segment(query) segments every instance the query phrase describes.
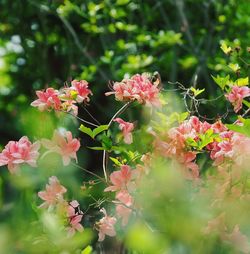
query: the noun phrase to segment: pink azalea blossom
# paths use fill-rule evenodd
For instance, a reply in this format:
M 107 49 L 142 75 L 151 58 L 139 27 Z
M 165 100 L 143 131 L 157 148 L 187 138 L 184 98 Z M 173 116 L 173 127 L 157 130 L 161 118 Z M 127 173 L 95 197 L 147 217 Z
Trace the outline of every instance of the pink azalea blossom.
M 227 228 L 225 224 L 225 213 L 221 213 L 220 215 L 213 219 L 209 220 L 207 226 L 203 231 L 204 234 L 219 233 L 224 236 L 228 229 Z
M 233 147 L 231 142 L 229 141 L 223 141 L 218 143 L 218 151 L 214 154 L 214 158 L 217 159 L 221 157 L 221 156 L 225 157 L 232 158 L 233 154 Z
M 54 152 L 57 153 L 61 155 L 63 160 L 63 164 L 66 166 L 69 165 L 71 158 L 75 159 L 77 162 L 77 157 L 76 153 L 79 149 L 80 147 L 80 143 L 78 139 L 72 137 L 72 132 L 68 131 L 63 134 L 62 133 L 58 131 L 54 131 L 54 136 L 53 134 L 52 140 L 44 139 L 43 138 L 42 143 L 50 152 Z
M 80 223 L 82 219 L 83 215 L 82 211 L 79 210 L 79 203 L 75 200 L 74 200 L 70 202 L 67 208 L 67 215 L 69 222 L 68 234 L 69 236 L 73 236 L 74 235 L 76 231 L 82 232 L 84 229 L 82 225 Z
M 56 176 L 53 176 L 49 178 L 49 184 L 46 185 L 46 187 L 45 191 L 42 191 L 38 192 L 38 196 L 45 202 L 40 205 L 39 207 L 44 208 L 49 208 L 55 206 L 55 205 L 64 201 L 63 196 L 64 193 L 68 191 L 67 190 L 64 186 L 62 186 Z
M 122 132 L 124 138 L 124 142 L 127 144 L 131 144 L 133 141 L 132 133 L 131 133 L 134 129 L 134 124 L 129 122 L 127 122 L 123 120 L 120 118 L 116 118 L 112 121 L 118 122 L 116 123 L 119 123 L 119 127 Z
M 233 86 L 230 92 L 224 96 L 229 100 L 227 101 L 231 102 L 234 107 L 234 111 L 237 113 L 242 107 L 242 102 L 245 97 L 249 97 L 250 95 L 250 88 L 246 86 L 238 87 L 240 86 Z
M 232 233 L 227 235 L 225 238 L 225 240 L 226 240 L 232 244 L 235 248 L 236 249 L 240 252 L 245 253 L 250 253 L 250 244 L 249 244 L 247 236 L 243 234 L 240 230 L 239 225 L 235 225 L 235 226 Z
M 74 103 L 76 102 L 72 100 L 67 100 L 63 102 L 62 101 L 61 108 L 64 112 L 72 112 L 73 115 L 76 116 L 78 115 L 78 105 L 77 107 Z
M 122 220 L 121 222 L 122 226 L 126 226 L 129 220 L 132 210 L 129 208 L 121 204 L 117 204 L 116 207 L 116 211 L 118 218 L 121 218 Z
M 188 151 L 188 148 L 186 142 L 188 138 L 194 139 L 194 140 L 198 138 L 198 134 L 192 125 L 192 119 L 188 121 L 185 121 L 178 127 L 173 128 L 169 130 L 164 140 L 156 136 L 154 144 L 155 150 L 160 154 L 165 157 L 174 159 L 185 166 L 186 168 L 191 170 L 191 176 L 188 171 L 184 175 L 188 178 L 197 178 L 199 175 L 198 165 L 194 162 L 196 158 L 196 153 L 192 151 Z M 196 128 L 203 132 L 205 129 L 200 123 L 199 126 L 196 123 Z
M 108 187 L 104 190 L 105 192 L 110 191 L 126 190 L 129 186 L 130 181 L 132 178 L 132 172 L 130 166 L 126 165 L 122 165 L 120 170 L 119 171 L 115 171 L 110 174 L 110 178 L 111 182 L 113 185 Z
M 107 92 L 106 94 L 107 96 L 113 94 L 115 94 L 115 98 L 119 101 L 137 101 L 141 104 L 147 104 L 145 105 L 160 107 L 161 105 L 159 98 L 159 94 L 160 90 L 157 86 L 159 84 L 153 84 L 150 79 L 148 74 L 144 73 L 142 74 L 137 74 L 133 76 L 130 78 L 126 78 L 124 79 L 120 82 L 115 82 L 113 86 L 113 92 Z
M 25 163 L 33 167 L 36 167 L 36 162 L 39 156 L 39 152 L 38 151 L 40 147 L 40 143 L 36 142 L 32 144 L 27 137 L 23 136 L 19 141 L 11 141 L 6 145 L 4 149 L 0 154 L 0 166 L 7 165 L 10 172 L 11 173 L 15 173 L 18 169 L 20 164 L 25 164 Z
M 92 93 L 90 89 L 88 87 L 88 82 L 84 80 L 76 81 L 78 80 L 73 80 L 71 83 L 72 86 L 68 89 L 70 89 L 70 91 L 75 91 L 77 93 L 76 96 L 76 100 L 78 103 L 82 103 L 83 101 L 88 102 L 90 101 L 89 96 L 90 95 L 92 95 Z
M 103 241 L 105 239 L 105 235 L 111 236 L 112 237 L 116 235 L 116 232 L 114 226 L 115 225 L 117 221 L 115 217 L 108 216 L 105 209 L 103 207 L 100 211 L 104 214 L 104 216 L 97 224 L 98 229 L 99 233 L 98 235 L 99 237 L 98 241 Z
M 41 111 L 49 110 L 51 109 L 60 110 L 61 104 L 61 102 L 59 98 L 59 93 L 58 91 L 53 89 L 54 88 L 48 88 L 44 91 L 36 91 L 36 96 L 37 94 L 38 99 L 32 102 L 31 105 L 31 106 L 36 107 Z
M 118 218 L 122 218 L 122 225 L 125 226 L 128 222 L 130 215 L 132 211 L 131 207 L 133 203 L 133 199 L 129 193 L 127 191 L 123 190 L 124 191 L 121 191 L 116 194 L 116 198 L 118 201 L 120 203 L 116 203 L 118 202 L 116 201 L 113 202 L 118 204 L 116 204 L 116 211 Z

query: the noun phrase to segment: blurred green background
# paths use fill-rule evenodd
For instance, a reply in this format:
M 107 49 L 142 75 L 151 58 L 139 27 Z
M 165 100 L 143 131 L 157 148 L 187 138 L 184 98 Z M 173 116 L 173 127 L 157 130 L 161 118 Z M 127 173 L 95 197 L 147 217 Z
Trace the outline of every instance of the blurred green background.
M 193 85 L 197 76 L 197 88 L 206 88 L 204 96 L 209 99 L 217 97 L 222 93 L 212 81 L 211 74 L 223 73 L 228 71 L 225 66 L 227 60 L 220 48 L 220 40 L 230 41 L 246 49 L 250 40 L 250 5 L 248 0 L 163 0 L 159 1 L 147 0 L 106 0 L 102 1 L 38 0 L 0 0 L 0 149 L 10 140 L 17 140 L 24 135 L 29 136 L 32 140 L 52 136 L 53 130 L 58 126 L 69 129 L 77 136 L 78 123 L 69 116 L 59 120 L 52 113 L 41 113 L 29 106 L 35 97 L 35 91 L 49 87 L 60 88 L 65 82 L 74 79 L 86 79 L 89 83 L 94 95 L 91 99 L 91 104 L 87 109 L 102 123 L 107 123 L 111 116 L 121 105 L 112 98 L 103 96 L 108 89 L 109 81 L 119 81 L 127 74 L 158 71 L 161 76 L 164 90 L 176 88 L 166 82 L 180 81 L 186 88 Z M 10 177 L 6 169 L 1 167 L 0 178 L 0 219 L 6 223 L 0 224 L 0 246 L 7 246 L 2 253 L 59 253 L 56 249 L 52 252 L 45 248 L 38 251 L 24 245 L 30 242 L 30 237 L 40 233 L 40 224 L 33 228 L 25 238 L 23 234 L 37 218 L 36 206 L 37 202 L 36 192 L 44 187 L 48 177 L 53 174 L 65 179 L 64 185 L 69 188 L 70 196 L 81 199 L 86 194 L 78 193 L 84 174 L 72 168 L 62 169 L 61 162 L 56 158 L 50 158 L 38 166 L 44 169 L 42 173 L 37 170 L 24 172 L 21 178 Z M 98 172 L 101 167 L 100 153 L 83 148 L 78 155 L 81 164 Z M 215 103 L 202 105 L 201 112 L 205 115 L 214 117 L 225 112 L 225 102 L 223 98 Z M 127 114 L 135 120 L 141 117 L 137 111 L 129 110 Z M 80 117 L 91 120 L 84 110 L 80 110 Z M 49 235 L 58 234 L 53 231 L 56 226 L 48 227 Z M 75 246 L 88 242 L 84 237 Z M 60 246 L 64 241 L 62 236 L 56 244 Z M 90 141 L 85 138 L 81 142 L 86 145 Z M 65 253 L 71 249 L 70 245 L 64 248 Z M 44 247 L 45 239 L 38 239 Z M 40 220 L 51 220 L 45 216 Z M 18 224 L 15 234 L 11 233 Z

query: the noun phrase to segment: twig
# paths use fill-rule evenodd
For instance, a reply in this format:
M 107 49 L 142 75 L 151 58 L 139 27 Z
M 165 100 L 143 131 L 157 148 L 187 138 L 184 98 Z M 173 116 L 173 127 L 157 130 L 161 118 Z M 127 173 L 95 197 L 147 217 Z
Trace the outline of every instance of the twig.
M 82 107 L 89 116 L 99 125 L 101 125 L 101 123 L 89 112 L 85 106 Z
M 86 172 L 87 173 L 88 173 L 96 177 L 103 182 L 106 183 L 106 182 L 103 178 L 96 174 L 82 167 L 77 164 L 72 162 L 73 165 L 78 168 Z
M 73 114 L 73 113 L 61 110 L 57 110 L 60 112 L 62 112 L 70 115 L 76 118 L 82 122 L 90 125 L 95 127 L 99 127 L 99 125 L 97 125 L 88 121 L 81 118 Z
M 107 152 L 105 149 L 103 152 L 103 159 L 102 161 L 103 171 L 106 182 L 108 181 L 107 174 L 107 161 L 108 159 Z M 127 102 L 126 104 L 115 113 L 111 119 L 108 124 L 108 128 L 110 127 L 112 123 L 115 118 L 126 110 L 132 102 Z

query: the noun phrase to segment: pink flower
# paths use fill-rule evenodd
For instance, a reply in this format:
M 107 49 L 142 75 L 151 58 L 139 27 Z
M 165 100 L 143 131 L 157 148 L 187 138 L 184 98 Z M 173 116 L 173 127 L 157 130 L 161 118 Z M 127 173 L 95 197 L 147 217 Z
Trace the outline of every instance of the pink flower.
M 4 149 L 0 154 L 0 166 L 7 165 L 10 172 L 11 173 L 15 173 L 18 169 L 20 164 L 24 164 L 26 163 L 33 167 L 36 167 L 36 162 L 39 156 L 39 152 L 38 151 L 40 147 L 40 143 L 36 141 L 33 145 L 28 138 L 24 136 L 18 141 L 11 141 L 6 145 Z
M 233 150 L 232 143 L 229 141 L 223 141 L 219 143 L 218 144 L 218 151 L 215 153 L 214 158 L 219 158 L 220 156 L 227 157 L 231 158 L 233 155 Z
M 213 219 L 209 220 L 207 226 L 203 231 L 204 234 L 219 233 L 223 236 L 224 236 L 227 231 L 227 228 L 225 224 L 225 213 L 222 213 L 217 217 Z
M 196 158 L 196 153 L 192 151 L 188 151 L 181 154 L 180 155 L 178 159 L 179 162 L 184 164 L 186 167 L 187 168 L 191 170 L 191 175 L 186 172 L 186 177 L 190 179 L 194 179 L 199 177 L 199 167 L 194 161 Z
M 78 105 L 77 107 L 74 103 L 76 102 L 72 100 L 67 100 L 63 102 L 62 101 L 61 108 L 64 112 L 72 112 L 73 115 L 76 116 L 78 115 Z
M 111 182 L 113 185 L 106 188 L 105 189 L 104 191 L 106 192 L 109 191 L 114 191 L 127 189 L 129 186 L 130 181 L 132 177 L 132 174 L 130 166 L 126 165 L 122 165 L 121 168 L 121 170 L 117 171 L 114 172 L 110 174 L 110 178 Z
M 132 133 L 130 132 L 132 132 L 134 128 L 134 124 L 129 122 L 127 122 L 123 120 L 120 118 L 116 118 L 112 121 L 114 121 L 118 123 L 119 123 L 119 127 L 122 132 L 122 133 L 124 137 L 124 142 L 127 144 L 131 144 L 133 141 Z
M 63 196 L 63 194 L 68 190 L 63 186 L 62 186 L 56 176 L 53 176 L 49 178 L 49 184 L 46 185 L 46 189 L 47 190 L 38 192 L 38 196 L 43 200 L 46 201 L 39 206 L 39 207 L 44 208 L 49 208 L 55 205 L 64 201 Z
M 116 211 L 118 218 L 122 218 L 122 225 L 125 226 L 128 222 L 130 215 L 132 211 L 131 207 L 133 203 L 133 199 L 129 193 L 127 193 L 129 192 L 124 190 L 122 191 L 121 191 L 116 194 L 116 198 L 120 203 L 117 204 L 116 207 Z M 114 201 L 114 203 L 117 203 L 117 201 Z
M 67 209 L 67 215 L 69 222 L 70 227 L 68 229 L 68 234 L 69 236 L 73 236 L 74 235 L 76 231 L 82 232 L 84 229 L 82 225 L 80 223 L 82 219 L 83 215 L 82 211 L 80 211 L 79 204 L 76 200 L 74 200 L 70 202 Z
M 113 92 L 107 92 L 106 94 L 107 96 L 113 94 L 115 94 L 115 98 L 119 101 L 133 101 L 137 100 L 140 104 L 146 104 L 146 105 L 159 107 L 161 104 L 159 99 L 159 95 L 160 89 L 156 86 L 159 84 L 153 84 L 150 79 L 149 75 L 145 73 L 141 74 L 137 74 L 133 76 L 130 78 L 126 78 L 124 79 L 120 82 L 115 82 L 113 86 Z
M 59 92 L 58 91 L 53 89 L 54 88 L 48 88 L 44 91 L 36 91 L 36 96 L 37 94 L 38 99 L 32 102 L 31 105 L 31 106 L 36 107 L 41 111 L 49 110 L 51 109 L 60 110 L 61 104 L 61 102 L 58 96 L 59 96 Z
M 244 98 L 250 96 L 250 88 L 249 88 L 246 86 L 238 87 L 240 86 L 233 86 L 230 93 L 229 93 L 224 96 L 229 100 L 227 101 L 231 102 L 234 107 L 234 111 L 237 113 L 242 107 L 242 102 Z
M 119 191 L 116 195 L 116 199 L 119 200 L 119 201 L 127 206 L 131 206 L 133 203 L 133 199 L 132 197 L 127 190 L 121 190 L 123 191 Z
M 98 241 L 103 241 L 105 239 L 105 235 L 111 236 L 112 237 L 116 235 L 116 232 L 114 226 L 115 225 L 117 221 L 115 217 L 111 217 L 107 215 L 106 211 L 103 207 L 100 211 L 104 214 L 104 216 L 97 224 L 98 229 L 99 233 L 98 235 L 99 237 Z
M 243 234 L 240 230 L 239 225 L 235 225 L 235 226 L 232 233 L 227 235 L 225 238 L 225 240 L 226 240 L 232 244 L 235 248 L 237 250 L 240 252 L 245 253 L 250 253 L 250 247 L 247 236 Z
M 54 134 L 51 141 L 47 139 L 43 139 L 42 142 L 43 145 L 52 152 L 53 152 L 57 153 L 61 155 L 63 160 L 63 164 L 66 166 L 69 165 L 71 158 L 75 159 L 77 162 L 77 157 L 76 152 L 79 150 L 80 146 L 80 142 L 76 138 L 72 138 L 72 134 L 69 130 L 63 134 L 58 131 L 54 131 Z
M 78 103 L 82 103 L 83 101 L 87 102 L 91 101 L 90 100 L 88 96 L 93 94 L 92 93 L 90 89 L 88 89 L 88 82 L 84 80 L 76 81 L 78 80 L 73 80 L 71 83 L 72 87 L 68 88 L 71 90 L 69 91 L 75 91 L 76 93 L 76 100 Z

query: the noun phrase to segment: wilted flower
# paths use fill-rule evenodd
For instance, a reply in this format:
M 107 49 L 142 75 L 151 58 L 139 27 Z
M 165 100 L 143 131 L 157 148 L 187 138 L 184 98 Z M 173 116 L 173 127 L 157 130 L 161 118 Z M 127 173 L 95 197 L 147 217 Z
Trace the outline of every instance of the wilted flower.
M 33 167 L 36 167 L 36 162 L 38 158 L 39 154 L 40 143 L 36 141 L 33 145 L 26 136 L 24 136 L 18 141 L 11 141 L 6 145 L 4 149 L 0 154 L 0 166 L 7 165 L 10 172 L 11 173 L 15 173 L 19 167 L 20 164 L 22 164 L 26 163 Z

